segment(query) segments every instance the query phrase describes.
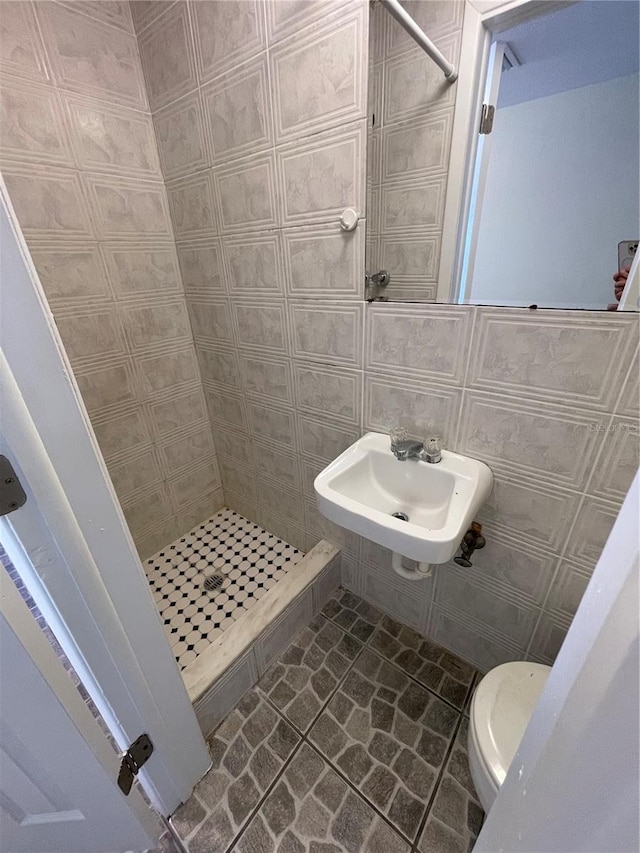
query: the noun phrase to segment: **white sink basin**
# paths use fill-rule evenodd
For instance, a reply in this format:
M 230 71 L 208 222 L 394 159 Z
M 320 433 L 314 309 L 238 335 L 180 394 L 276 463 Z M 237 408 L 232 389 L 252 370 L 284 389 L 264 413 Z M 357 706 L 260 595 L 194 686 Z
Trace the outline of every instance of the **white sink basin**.
M 477 460 L 444 450 L 441 462 L 434 464 L 415 459 L 398 461 L 391 451 L 389 435 L 371 432 L 364 435 L 321 472 L 314 483 L 319 511 L 328 519 L 410 559 L 433 564 L 445 563 L 453 557 L 478 510 L 491 492 L 494 477 L 488 466 Z M 409 521 L 392 517 L 397 512 L 407 514 Z

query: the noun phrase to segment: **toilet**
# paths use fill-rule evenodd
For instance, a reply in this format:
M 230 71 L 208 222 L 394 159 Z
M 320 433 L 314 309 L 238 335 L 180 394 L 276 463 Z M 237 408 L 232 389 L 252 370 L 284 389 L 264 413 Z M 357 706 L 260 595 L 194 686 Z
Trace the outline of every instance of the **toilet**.
M 475 691 L 471 702 L 468 746 L 470 772 L 480 801 L 485 811 L 489 811 L 506 776 L 507 772 L 520 743 L 534 708 L 547 680 L 551 667 L 535 663 L 517 661 L 503 664 L 489 671 L 480 682 Z

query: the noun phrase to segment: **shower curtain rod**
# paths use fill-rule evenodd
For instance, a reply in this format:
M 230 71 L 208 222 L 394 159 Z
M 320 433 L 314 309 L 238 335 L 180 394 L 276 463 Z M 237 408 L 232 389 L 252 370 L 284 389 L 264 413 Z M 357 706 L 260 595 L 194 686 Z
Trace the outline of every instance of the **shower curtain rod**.
M 408 13 L 397 0 L 379 0 L 386 9 L 427 54 L 444 72 L 445 78 L 448 82 L 453 83 L 457 78 L 457 71 L 453 65 L 449 62 L 435 45 L 427 36 Z

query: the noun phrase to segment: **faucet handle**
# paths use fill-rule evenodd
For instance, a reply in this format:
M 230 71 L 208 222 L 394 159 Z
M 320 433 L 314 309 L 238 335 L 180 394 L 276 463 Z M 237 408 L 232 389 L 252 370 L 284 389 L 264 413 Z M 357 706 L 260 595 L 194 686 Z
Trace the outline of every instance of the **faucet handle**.
M 436 463 L 440 462 L 442 458 L 441 449 L 441 438 L 436 436 L 431 436 L 426 441 L 424 450 L 426 461 L 430 463 Z
M 390 435 L 391 447 L 393 448 L 406 441 L 408 437 L 406 429 L 402 427 L 398 426 L 390 429 Z

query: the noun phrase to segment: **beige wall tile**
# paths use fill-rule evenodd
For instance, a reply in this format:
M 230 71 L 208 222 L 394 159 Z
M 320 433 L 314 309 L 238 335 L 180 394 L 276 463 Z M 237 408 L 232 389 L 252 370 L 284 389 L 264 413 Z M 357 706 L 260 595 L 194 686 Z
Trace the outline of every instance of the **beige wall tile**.
M 365 117 L 365 66 L 360 60 L 364 49 L 365 25 L 365 6 L 351 8 L 347 17 L 338 20 L 333 16 L 321 27 L 315 26 L 303 32 L 299 32 L 270 51 L 271 78 L 275 99 L 275 122 L 277 139 L 281 141 L 293 137 L 300 137 L 329 127 Z
M 576 517 L 576 522 L 568 541 L 564 556 L 568 559 L 583 566 L 588 569 L 593 569 L 597 562 L 615 521 L 620 507 L 619 503 L 611 503 L 595 497 L 585 497 Z
M 297 415 L 297 429 L 299 450 L 305 457 L 310 456 L 322 459 L 334 459 L 350 446 L 360 435 L 360 430 L 349 428 L 344 424 L 329 420 L 305 415 Z
M 473 309 L 461 306 L 372 306 L 367 314 L 366 349 L 366 368 L 372 371 L 383 372 L 395 371 L 453 385 L 460 385 L 464 383 L 469 344 L 473 322 Z
M 192 340 L 186 305 L 183 299 L 176 299 L 169 302 L 161 303 L 155 302 L 149 305 L 142 307 L 127 306 L 122 312 L 122 319 L 130 345 L 133 350 L 146 348 L 153 345 L 161 345 L 167 342 Z
M 203 380 L 218 385 L 225 385 L 238 390 L 240 386 L 240 373 L 238 361 L 238 355 L 235 349 L 209 344 L 198 344 L 196 350 Z
M 109 269 L 111 285 L 117 297 L 134 297 L 145 295 L 151 300 L 157 294 L 181 294 L 182 290 L 180 275 L 175 248 L 171 245 L 161 245 L 155 248 L 149 247 L 136 247 L 124 245 L 103 244 L 103 252 Z
M 217 77 L 201 89 L 207 128 L 214 162 L 223 162 L 250 152 L 254 153 L 273 146 L 271 107 L 266 53 L 236 68 L 229 74 Z
M 365 179 L 364 156 L 366 126 L 364 120 L 345 132 L 319 134 L 304 142 L 277 148 L 282 223 L 286 225 L 300 225 L 310 222 L 334 221 L 345 208 L 350 207 L 361 213 L 365 207 Z M 331 181 L 326 180 L 326 175 L 331 175 Z
M 116 312 L 112 307 L 100 310 L 74 310 L 72 314 L 61 311 L 56 314 L 56 322 L 67 353 L 73 364 L 79 360 L 91 358 L 106 361 L 111 357 L 124 355 L 126 351 L 122 327 Z
M 198 367 L 193 346 L 188 346 L 136 359 L 136 367 L 143 394 L 150 395 L 162 392 L 168 392 L 186 383 L 197 381 L 199 377 Z
M 398 425 L 404 427 L 410 435 L 420 438 L 425 438 L 432 435 L 441 437 L 444 448 L 455 446 L 455 438 L 457 434 L 462 396 L 462 390 L 433 384 L 429 385 L 423 381 L 418 383 L 396 378 L 379 377 L 365 374 L 364 409 L 364 424 L 366 429 L 382 432 L 387 432 Z
M 171 239 L 172 235 L 171 225 L 163 183 L 89 174 L 83 177 L 90 195 L 98 234 L 101 239 L 139 240 L 143 237 Z
M 236 161 L 229 165 L 214 168 L 212 172 L 220 218 L 222 233 L 271 228 L 278 223 L 278 218 L 274 161 L 272 154 L 264 154 L 245 160 Z
M 445 80 L 441 70 L 419 47 L 409 45 L 409 52 L 385 62 L 384 76 L 384 107 L 383 122 L 387 125 L 410 117 L 423 115 L 431 109 L 452 105 L 455 101 L 455 87 Z M 442 38 L 439 42 L 438 47 L 448 61 L 455 65 L 458 65 L 461 37 L 461 33 L 457 32 Z
M 284 248 L 287 293 L 292 297 L 316 299 L 325 299 L 327 295 L 337 299 L 351 298 L 362 299 L 364 278 L 364 228 L 359 226 L 354 232 L 345 232 L 333 223 L 304 228 L 287 228 L 282 233 Z
M 296 302 L 290 301 L 289 306 L 293 353 L 296 358 L 357 367 L 362 365 L 362 305 L 342 305 L 323 306 L 309 302 Z
M 207 425 L 188 435 L 161 443 L 160 451 L 165 465 L 173 472 L 200 463 L 214 455 L 214 448 L 210 429 Z
M 36 2 L 37 13 L 52 63 L 55 80 L 62 88 L 84 94 L 90 94 L 115 103 L 145 109 L 147 105 L 146 93 L 139 63 L 137 42 L 134 35 L 103 24 L 78 13 L 77 9 L 70 10 L 54 3 Z
M 206 242 L 183 244 L 178 244 L 177 249 L 184 287 L 186 293 L 224 293 L 226 289 L 221 244 L 220 239 L 210 238 Z
M 184 429 L 198 423 L 207 423 L 207 414 L 203 391 L 199 388 L 195 388 L 184 394 L 172 396 L 168 399 L 153 403 L 149 407 L 150 417 L 154 431 L 158 436 L 163 437 Z
M 136 395 L 133 372 L 129 360 L 121 359 L 119 362 L 111 358 L 109 366 L 82 370 L 76 369 L 75 374 L 83 399 L 90 414 L 99 411 L 112 410 L 116 405 L 136 403 Z
M 94 236 L 94 226 L 84 191 L 78 174 L 71 171 L 23 165 L 19 167 L 11 165 L 3 168 L 3 175 L 22 230 L 27 239 L 53 239 L 63 235 L 67 238 L 90 238 Z
M 253 465 L 258 475 L 264 475 L 273 480 L 283 482 L 297 489 L 300 483 L 299 460 L 295 453 L 275 446 L 268 441 L 254 439 L 251 444 L 252 460 Z
M 559 553 L 566 538 L 569 521 L 575 517 L 580 498 L 578 493 L 560 488 L 556 485 L 545 485 L 520 477 L 494 472 L 494 482 L 491 494 L 478 513 L 478 520 L 507 535 L 533 545 Z
M 464 13 L 464 2 L 460 0 L 445 0 L 445 2 L 432 2 L 426 3 L 421 0 L 406 0 L 405 8 L 423 30 L 428 31 L 432 39 L 440 41 L 443 36 L 461 27 Z M 413 47 L 413 40 L 394 19 L 386 19 L 389 25 L 386 31 L 386 51 L 388 56 L 395 55 Z
M 138 451 L 143 447 L 151 443 L 151 432 L 143 412 L 139 407 L 115 416 L 108 414 L 101 419 L 93 419 L 92 423 L 99 445 L 105 457 L 110 458 L 123 453 Z
M 170 6 L 163 15 L 141 33 L 138 41 L 149 101 L 152 110 L 158 109 L 194 89 L 197 84 L 191 44 L 191 34 L 187 3 L 179 2 Z
M 268 398 L 278 402 L 293 404 L 294 394 L 290 362 L 283 358 L 267 357 L 263 354 L 255 355 L 241 352 L 239 356 L 244 390 L 249 397 Z
M 19 77 L 45 82 L 50 79 L 50 64 L 34 11 L 33 4 L 22 0 L 7 0 L 2 4 L 3 12 L 0 24 L 0 70 Z
M 280 238 L 276 231 L 268 234 L 258 234 L 233 237 L 224 237 L 222 241 L 227 271 L 230 295 L 282 295 L 284 288 L 282 266 L 282 250 Z
M 192 299 L 188 300 L 188 307 L 194 339 L 198 342 L 207 341 L 229 343 L 233 342 L 233 332 L 232 328 L 229 301 L 223 298 L 213 297 L 205 301 Z
M 65 98 L 74 147 L 80 168 L 87 171 L 108 172 L 118 175 L 130 175 L 144 178 L 157 179 L 161 176 L 152 121 L 148 114 L 105 104 L 97 100 L 67 95 Z
M 457 447 L 459 451 L 484 460 L 491 466 L 506 473 L 519 473 L 525 476 L 561 486 L 578 489 L 584 485 L 595 460 L 597 435 L 589 426 L 596 418 L 579 410 L 567 409 L 523 398 L 514 398 L 467 390 L 461 416 L 461 434 Z
M 218 6 L 208 3 L 198 3 L 193 6 L 194 33 L 200 81 L 205 82 L 221 72 L 237 65 L 245 59 L 264 49 L 266 45 L 261 4 L 256 0 L 227 0 L 224 4 Z
M 361 416 L 362 373 L 344 368 L 333 368 L 297 363 L 294 367 L 296 405 L 299 410 L 333 417 L 360 426 Z
M 247 409 L 251 434 L 266 441 L 270 441 L 286 449 L 296 450 L 295 414 L 291 409 L 280 408 L 260 402 L 249 400 L 247 404 Z
M 594 468 L 592 478 L 588 485 L 589 492 L 609 500 L 618 501 L 624 500 L 640 464 L 640 426 L 637 419 L 614 417 L 609 424 L 605 418 L 594 424 L 594 428 L 601 430 L 602 451 Z
M 289 349 L 284 302 L 278 301 L 269 302 L 263 301 L 258 304 L 255 300 L 250 303 L 232 302 L 232 307 L 238 334 L 238 342 L 241 347 L 256 348 L 269 352 L 287 353 Z
M 431 114 L 427 118 L 414 119 L 392 125 L 382 130 L 382 180 L 393 179 L 397 180 L 414 176 L 424 176 L 434 173 L 446 171 L 449 154 L 453 115 L 452 109 L 447 109 Z
M 469 384 L 474 387 L 521 396 L 536 397 L 589 408 L 610 410 L 620 393 L 622 381 L 632 357 L 633 337 L 628 331 L 637 326 L 636 318 L 592 312 L 583 317 L 575 312 L 559 311 L 539 311 L 533 319 L 531 313 L 521 310 L 479 308 L 476 332 L 470 366 Z
M 162 477 L 159 465 L 154 451 L 149 450 L 141 454 L 130 458 L 121 465 L 110 465 L 110 475 L 116 492 L 121 500 L 124 500 L 141 489 L 147 488 L 161 482 Z
M 167 185 L 167 191 L 170 205 L 174 231 L 177 239 L 200 236 L 212 236 L 218 232 L 211 190 L 210 175 L 206 172 L 200 172 L 192 176 L 176 180 Z
M 30 248 L 31 255 L 48 299 L 54 303 L 61 300 L 96 299 L 111 299 L 111 292 L 109 284 L 109 275 L 97 244 L 81 243 L 77 245 L 41 244 L 32 241 Z
M 172 103 L 168 106 L 155 112 L 153 120 L 163 172 L 166 180 L 198 171 L 207 166 L 209 162 L 200 97 L 196 90 Z
M 58 92 L 53 88 L 15 80 L 8 86 L 5 82 L 0 90 L 0 137 L 1 155 L 4 160 L 45 163 L 70 167 L 75 166 L 62 100 Z M 1 26 L 5 26 L 6 9 Z

